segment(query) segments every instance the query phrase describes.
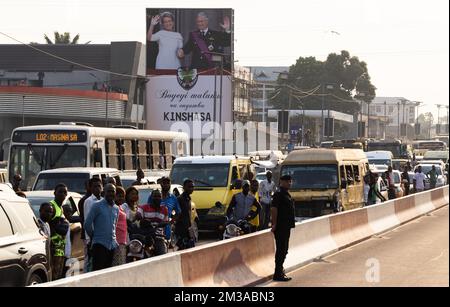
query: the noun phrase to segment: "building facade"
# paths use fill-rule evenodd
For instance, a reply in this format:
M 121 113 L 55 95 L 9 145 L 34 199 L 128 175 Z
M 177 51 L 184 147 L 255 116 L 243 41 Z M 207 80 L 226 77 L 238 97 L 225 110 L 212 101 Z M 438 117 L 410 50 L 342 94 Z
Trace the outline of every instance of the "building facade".
M 409 100 L 403 97 L 375 97 L 369 106 L 365 104 L 365 109 L 369 111 L 369 117 L 372 118 L 384 119 L 385 128 L 383 127 L 378 129 L 385 129 L 384 138 L 390 139 L 401 138 L 414 139 L 414 126 L 417 116 L 417 103 Z M 401 124 L 406 124 L 406 136 L 402 136 Z M 376 127 L 369 126 L 375 131 Z
M 145 50 L 140 42 L 113 42 L 108 45 L 63 45 L 59 44 L 51 45 L 41 44 L 33 45 L 37 50 L 24 45 L 0 45 L 0 115 L 0 142 L 10 137 L 12 130 L 18 126 L 27 125 L 54 124 L 63 121 L 85 121 L 97 126 L 111 126 L 121 124 L 143 124 L 143 106 L 145 78 L 141 77 L 145 72 Z M 116 75 L 108 72 L 116 72 Z

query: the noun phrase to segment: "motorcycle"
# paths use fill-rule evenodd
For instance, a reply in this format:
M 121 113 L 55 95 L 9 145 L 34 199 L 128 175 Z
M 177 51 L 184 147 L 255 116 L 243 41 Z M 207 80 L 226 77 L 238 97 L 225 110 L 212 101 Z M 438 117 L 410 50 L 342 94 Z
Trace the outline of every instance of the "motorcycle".
M 130 241 L 128 245 L 127 262 L 131 262 L 156 256 L 162 255 L 167 253 L 167 243 L 165 238 L 164 227 L 169 223 L 165 222 L 163 223 L 151 222 L 142 220 L 139 228 L 135 229 L 134 233 L 130 234 Z
M 236 237 L 251 233 L 251 224 L 246 220 L 241 219 L 241 220 L 236 221 L 234 220 L 230 220 L 226 223 L 225 230 L 223 234 L 223 240 Z

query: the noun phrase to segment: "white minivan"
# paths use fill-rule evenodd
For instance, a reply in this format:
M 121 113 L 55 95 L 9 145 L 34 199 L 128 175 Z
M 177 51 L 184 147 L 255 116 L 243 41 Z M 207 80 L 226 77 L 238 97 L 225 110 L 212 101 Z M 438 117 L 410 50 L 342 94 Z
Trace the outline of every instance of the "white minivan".
M 391 151 L 368 151 L 370 152 L 366 152 L 366 154 L 368 161 L 370 165 L 383 165 L 392 166 L 393 155 Z
M 104 182 L 108 177 L 112 177 L 116 179 L 116 181 L 120 180 L 118 170 L 114 168 L 83 167 L 82 167 L 73 167 L 69 168 L 63 168 L 41 171 L 38 175 L 32 188 L 32 191 L 40 191 L 53 190 L 58 183 L 63 183 L 67 185 L 69 191 L 78 193 L 82 195 L 86 193 L 85 185 L 86 181 L 94 177 L 98 177 Z

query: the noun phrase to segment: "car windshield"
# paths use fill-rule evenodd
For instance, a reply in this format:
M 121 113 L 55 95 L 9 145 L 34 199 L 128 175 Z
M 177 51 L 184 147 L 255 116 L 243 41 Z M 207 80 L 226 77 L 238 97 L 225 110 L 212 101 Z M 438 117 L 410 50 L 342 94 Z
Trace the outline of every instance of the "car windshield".
M 189 179 L 193 179 L 195 187 L 225 187 L 227 186 L 230 164 L 183 164 L 176 164 L 172 167 L 171 178 L 173 184 L 178 184 L 183 185 L 184 180 Z
M 53 196 L 45 197 L 37 197 L 29 196 L 27 198 L 30 203 L 30 205 L 36 217 L 39 218 L 39 210 L 42 203 L 51 201 L 55 198 Z M 63 205 L 64 206 L 68 206 L 72 207 L 72 206 L 70 199 L 71 197 L 77 207 L 79 202 L 80 198 L 76 197 L 68 196 L 70 197 L 67 197 Z
M 58 183 L 63 183 L 67 185 L 69 191 L 78 192 L 76 193 L 85 194 L 85 183 L 89 178 L 89 173 L 43 173 L 39 175 L 33 190 L 39 191 L 42 190 L 53 190 Z
M 282 167 L 281 174 L 284 175 L 288 174 L 291 175 L 293 179 L 292 190 L 307 189 L 333 189 L 338 188 L 338 174 L 336 165 L 331 164 L 329 165 L 287 165 Z
M 426 165 L 421 165 L 422 169 L 422 173 L 426 174 L 431 171 L 432 167 L 432 165 L 428 165 L 424 164 Z M 436 171 L 438 176 L 441 175 L 442 175 L 442 171 L 441 168 L 436 166 Z
M 399 144 L 395 145 L 391 144 L 392 145 L 381 143 L 369 143 L 367 146 L 367 150 L 370 151 L 380 151 L 378 150 L 388 151 L 392 152 L 393 156 L 396 157 L 400 157 L 402 154 L 401 149 L 401 145 Z
M 369 160 L 369 164 L 380 165 L 389 165 L 387 166 L 391 165 L 391 160 L 387 159 L 370 159 L 369 157 L 368 162 Z

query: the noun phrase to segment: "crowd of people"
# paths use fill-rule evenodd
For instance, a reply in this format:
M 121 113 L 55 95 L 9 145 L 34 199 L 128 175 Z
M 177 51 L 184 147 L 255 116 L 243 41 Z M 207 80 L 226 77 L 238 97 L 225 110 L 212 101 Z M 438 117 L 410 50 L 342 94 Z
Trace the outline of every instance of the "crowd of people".
M 70 255 L 67 251 L 67 246 L 70 242 L 70 223 L 80 222 L 82 226 L 81 236 L 84 246 L 84 272 L 90 272 L 128 263 L 128 247 L 131 235 L 138 232 L 149 223 L 157 223 L 161 233 L 165 240 L 154 240 L 155 255 L 166 253 L 170 247 L 180 250 L 195 247 L 197 238 L 192 226 L 192 204 L 191 195 L 194 190 L 194 180 L 186 179 L 183 184 L 183 193 L 177 197 L 170 192 L 171 182 L 170 178 L 164 176 L 158 180 L 161 189 L 153 190 L 144 205 L 139 205 L 139 191 L 134 185 L 141 185 L 142 170 L 137 170 L 137 179 L 134 184 L 126 189 L 119 185 L 111 178 L 103 180 L 97 177 L 92 178 L 85 183 L 86 193 L 80 200 L 78 204 L 79 216 L 76 216 L 70 207 L 64 205 L 68 192 L 67 186 L 63 183 L 58 184 L 54 190 L 54 200 L 41 204 L 38 221 L 43 233 L 48 239 L 53 280 L 59 279 L 65 276 L 67 268 L 65 264 Z M 276 191 L 276 186 L 272 178 L 272 173 L 268 171 L 265 179 L 260 183 L 255 179 L 242 181 L 242 192 L 235 194 L 226 212 L 229 221 L 245 220 L 251 225 L 250 232 L 271 227 L 276 223 L 271 218 L 271 208 L 273 196 Z M 284 276 L 282 272 L 278 269 L 278 276 Z M 170 239 L 176 238 L 175 243 Z M 283 234 L 280 238 L 287 237 Z
M 68 193 L 67 186 L 63 183 L 58 184 L 54 190 L 54 200 L 41 204 L 38 221 L 43 233 L 48 239 L 51 260 L 52 278 L 54 280 L 64 277 L 66 272 L 65 262 L 71 256 L 67 252 L 67 244 L 70 244 L 70 222 L 80 222 L 82 226 L 81 236 L 84 246 L 84 272 L 89 272 L 124 264 L 128 261 L 127 256 L 130 237 L 133 233 L 138 233 L 145 223 L 167 223 L 160 228 L 166 240 L 154 242 L 162 245 L 153 247 L 162 254 L 167 252 L 174 230 L 177 239 L 175 243 L 179 250 L 194 247 L 196 239 L 192 230 L 191 219 L 192 205 L 190 196 L 194 189 L 194 181 L 187 179 L 183 185 L 183 193 L 177 197 L 170 192 L 171 180 L 167 177 L 162 177 L 159 181 L 161 189 L 153 190 L 145 205 L 139 205 L 139 191 L 133 186 L 125 189 L 109 178 L 103 182 L 100 178 L 95 177 L 86 182 L 86 193 L 80 200 L 78 204 L 79 216 L 74 216 L 70 208 L 63 205 Z M 138 170 L 138 177 L 142 174 Z
M 431 170 L 425 174 L 422 172 L 422 168 L 420 165 L 415 169 L 414 174 L 411 178 L 409 173 L 413 170 L 412 163 L 408 162 L 404 165 L 400 176 L 401 178 L 401 187 L 404 197 L 413 193 L 423 192 L 425 190 L 426 182 L 428 179 L 430 189 L 436 188 L 438 174 L 435 166 L 432 165 Z M 364 179 L 364 193 L 366 205 L 372 205 L 377 203 L 378 199 L 382 202 L 387 200 L 381 193 L 378 183 L 379 179 L 379 174 L 369 170 Z M 388 195 L 388 200 L 395 199 L 397 196 L 394 175 L 392 166 L 389 166 L 387 171 L 382 174 L 382 179 L 387 187 Z

